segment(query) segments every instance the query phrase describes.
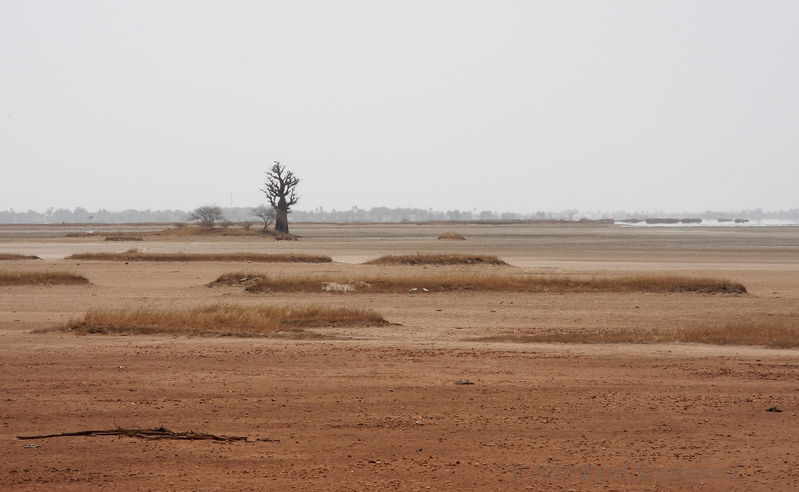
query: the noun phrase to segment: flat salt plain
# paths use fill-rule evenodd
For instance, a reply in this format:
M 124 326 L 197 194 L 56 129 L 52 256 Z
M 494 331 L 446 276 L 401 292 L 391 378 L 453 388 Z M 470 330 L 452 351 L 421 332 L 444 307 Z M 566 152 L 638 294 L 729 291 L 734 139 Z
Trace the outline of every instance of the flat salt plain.
M 0 261 L 2 271 L 65 270 L 87 276 L 91 286 L 0 286 L 0 488 L 25 490 L 148 489 L 376 489 L 617 489 L 690 488 L 746 490 L 796 488 L 799 481 L 796 414 L 799 406 L 799 351 L 758 346 L 641 343 L 629 344 L 519 343 L 527 335 L 629 330 L 647 331 L 770 319 L 795 325 L 799 319 L 799 227 L 627 227 L 591 224 L 421 224 L 334 225 L 296 224 L 292 230 L 301 240 L 276 242 L 259 236 L 149 236 L 150 226 L 91 226 L 94 230 L 142 235 L 144 242 L 105 242 L 102 237 L 64 238 L 67 229 L 86 230 L 84 226 L 0 226 L 0 253 L 36 254 L 44 260 Z M 218 276 L 235 270 L 287 277 L 301 275 L 363 277 L 396 273 L 423 276 L 429 273 L 462 272 L 579 277 L 650 274 L 727 278 L 745 284 L 748 295 L 576 293 L 447 293 L 367 294 L 306 293 L 248 294 L 238 287 L 207 287 Z M 244 305 L 320 304 L 374 309 L 394 324 L 372 328 L 337 326 L 266 338 L 77 335 L 46 330 L 95 309 L 124 308 L 180 309 L 223 302 Z M 132 247 L 147 252 L 223 252 L 304 253 L 332 256 L 334 264 L 309 264 L 96 262 L 64 260 L 70 253 L 125 250 Z M 128 437 L 63 437 L 23 442 L 15 436 L 113 428 L 158 427 L 250 437 L 248 442 L 145 440 Z M 511 266 L 375 266 L 359 264 L 384 254 L 453 253 L 497 255 Z M 463 234 L 467 241 L 436 241 L 446 230 Z

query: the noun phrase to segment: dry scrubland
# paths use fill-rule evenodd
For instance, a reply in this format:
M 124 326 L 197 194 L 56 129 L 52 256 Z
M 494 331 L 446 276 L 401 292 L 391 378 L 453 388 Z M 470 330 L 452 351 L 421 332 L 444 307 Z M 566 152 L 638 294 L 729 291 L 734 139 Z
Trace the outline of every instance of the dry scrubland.
M 80 320 L 71 322 L 59 328 L 63 330 L 84 334 L 170 334 L 200 336 L 259 336 L 290 331 L 300 331 L 305 328 L 337 326 L 380 326 L 388 323 L 375 312 L 361 309 L 320 306 L 263 306 L 251 307 L 221 304 L 182 310 L 156 310 L 150 309 L 90 311 Z
M 104 252 L 94 253 L 78 253 L 70 255 L 65 259 L 96 261 L 145 261 L 168 262 L 189 262 L 193 261 L 214 262 L 231 262 L 235 261 L 258 262 L 277 262 L 324 263 L 333 261 L 329 256 L 298 254 L 269 254 L 247 253 L 208 254 L 198 253 L 152 253 L 142 252 L 137 249 L 131 249 L 121 253 Z
M 89 283 L 88 279 L 81 275 L 67 272 L 53 271 L 48 272 L 28 271 L 0 271 L 0 286 L 11 286 L 34 285 L 80 285 Z
M 0 255 L 0 261 L 5 260 L 35 260 L 40 258 L 34 255 L 25 255 L 10 253 L 4 253 Z
M 469 291 L 529 293 L 564 293 L 597 292 L 617 293 L 632 292 L 666 293 L 673 292 L 690 292 L 708 294 L 746 294 L 746 289 L 742 284 L 721 279 L 674 276 L 629 276 L 583 279 L 567 277 L 537 277 L 489 274 L 461 273 L 406 274 L 351 278 L 314 276 L 302 277 L 271 277 L 255 272 L 236 272 L 223 274 L 209 285 L 245 285 L 245 291 L 252 293 L 291 292 L 358 292 L 363 293 L 446 292 Z M 348 287 L 338 290 L 330 289 L 331 284 Z
M 799 232 L 795 228 L 637 229 L 595 225 L 457 225 L 459 241 L 440 241 L 442 225 L 295 225 L 300 241 L 285 242 L 234 226 L 205 231 L 190 226 L 161 232 L 139 225 L 88 233 L 75 226 L 0 226 L 0 259 L 10 259 L 0 267 L 0 356 L 4 393 L 0 413 L 0 488 L 29 490 L 142 489 L 427 489 L 473 490 L 564 489 L 792 489 L 799 486 L 796 415 L 799 408 Z M 139 249 L 119 252 L 117 241 L 141 239 Z M 51 436 L 22 441 L 16 436 Z
M 380 265 L 471 265 L 480 264 L 504 265 L 508 264 L 495 256 L 487 255 L 445 254 L 415 254 L 411 255 L 386 255 L 367 262 L 365 264 Z

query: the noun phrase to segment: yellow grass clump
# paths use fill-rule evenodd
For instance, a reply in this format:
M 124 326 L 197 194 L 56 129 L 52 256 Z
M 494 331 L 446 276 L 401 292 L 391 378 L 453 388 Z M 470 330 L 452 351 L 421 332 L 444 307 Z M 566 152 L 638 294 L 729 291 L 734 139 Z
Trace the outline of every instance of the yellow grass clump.
M 483 255 L 449 254 L 415 254 L 411 255 L 386 255 L 366 262 L 366 264 L 377 265 L 469 265 L 480 264 L 504 265 L 508 264 L 495 256 Z
M 339 277 L 310 276 L 304 277 L 269 277 L 261 273 L 236 272 L 223 275 L 209 285 L 244 285 L 247 292 L 351 292 L 374 293 L 485 291 L 543 293 L 594 292 L 650 292 L 654 293 L 691 292 L 709 294 L 743 294 L 747 292 L 743 285 L 726 280 L 702 278 L 655 276 L 626 276 L 610 278 L 577 279 L 568 277 L 539 277 L 512 275 L 481 275 L 458 273 L 443 273 L 424 275 L 383 275 L 356 279 Z
M 127 309 L 90 311 L 80 320 L 67 323 L 61 329 L 81 334 L 166 334 L 204 336 L 261 336 L 283 331 L 298 331 L 305 328 L 339 326 L 378 326 L 388 324 L 378 313 L 368 310 L 338 307 L 316 306 L 243 306 L 226 304 L 215 305 L 182 310 Z
M 121 253 L 100 252 L 96 253 L 84 253 L 74 254 L 65 258 L 72 260 L 121 261 L 181 262 L 200 261 L 207 262 L 218 261 L 282 262 L 327 263 L 333 260 L 328 256 L 301 254 L 275 254 L 253 253 L 221 253 L 217 254 L 193 253 L 148 253 L 142 252 L 137 249 L 131 249 Z
M 67 272 L 54 272 L 4 271 L 0 273 L 0 285 L 74 285 L 89 284 L 88 279 L 80 275 Z
M 37 260 L 42 259 L 37 256 L 31 255 L 27 255 L 8 253 L 0 253 L 0 260 Z

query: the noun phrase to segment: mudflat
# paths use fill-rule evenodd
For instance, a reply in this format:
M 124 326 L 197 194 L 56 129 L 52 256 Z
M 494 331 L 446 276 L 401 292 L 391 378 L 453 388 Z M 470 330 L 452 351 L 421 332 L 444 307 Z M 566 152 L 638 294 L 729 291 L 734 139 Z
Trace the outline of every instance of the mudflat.
M 0 285 L 0 488 L 11 490 L 283 490 L 288 488 L 330 490 L 706 489 L 711 490 L 785 490 L 799 487 L 799 429 L 799 349 L 735 343 L 657 343 L 648 334 L 691 328 L 776 324 L 795 328 L 799 321 L 799 227 L 624 227 L 600 224 L 295 224 L 298 241 L 276 241 L 257 235 L 152 235 L 153 226 L 93 226 L 92 230 L 141 235 L 142 242 L 104 241 L 103 236 L 64 237 L 87 226 L 0 226 L 0 252 L 39 256 L 41 260 L 0 260 L 1 272 L 68 272 L 86 276 L 88 285 Z M 176 310 L 223 303 L 245 306 L 308 304 L 372 309 L 391 324 L 369 327 L 340 325 L 289 330 L 261 337 L 146 335 L 80 335 L 55 329 L 92 311 L 106 309 Z M 720 278 L 744 284 L 746 295 L 679 292 L 424 292 L 426 276 L 434 274 L 588 278 L 665 275 Z M 232 271 L 281 278 L 304 276 L 352 280 L 395 275 L 418 276 L 419 287 L 406 293 L 334 292 L 246 292 L 241 285 L 209 286 L 219 276 Z M 298 253 L 331 256 L 333 263 L 87 261 L 64 259 L 74 253 L 124 251 L 129 248 L 161 253 Z M 362 264 L 383 254 L 495 254 L 509 265 L 383 266 Z M 247 437 L 236 441 L 151 439 L 134 436 L 68 436 L 23 440 L 19 437 L 108 429 L 158 429 Z M 597 333 L 641 333 L 637 343 L 591 343 Z M 437 241 L 443 231 L 462 234 L 466 241 Z M 572 342 L 540 343 L 542 334 Z

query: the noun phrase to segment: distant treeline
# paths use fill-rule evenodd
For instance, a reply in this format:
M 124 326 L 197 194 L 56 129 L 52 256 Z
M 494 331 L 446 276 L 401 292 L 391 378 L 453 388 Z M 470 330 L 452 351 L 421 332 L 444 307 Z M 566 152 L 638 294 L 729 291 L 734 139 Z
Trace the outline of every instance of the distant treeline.
M 321 207 L 311 211 L 295 210 L 289 219 L 296 222 L 326 222 L 331 223 L 354 222 L 388 222 L 473 221 L 484 221 L 495 220 L 508 221 L 529 220 L 538 221 L 557 220 L 576 221 L 582 219 L 598 220 L 603 219 L 625 220 L 655 218 L 691 219 L 696 218 L 722 220 L 745 219 L 754 221 L 765 220 L 786 220 L 799 221 L 799 209 L 775 211 L 764 211 L 760 209 L 733 211 L 709 211 L 697 213 L 671 213 L 662 211 L 646 212 L 623 212 L 581 211 L 574 209 L 552 212 L 517 213 L 513 212 L 476 211 L 463 211 L 459 210 L 439 211 L 431 209 L 374 207 L 370 209 L 353 208 L 346 210 L 325 210 Z M 23 212 L 12 210 L 0 211 L 0 223 L 7 224 L 107 223 L 154 223 L 187 222 L 190 213 L 182 210 L 134 210 L 112 211 L 101 209 L 93 212 L 79 206 L 73 210 L 65 209 L 49 209 L 45 212 L 27 211 Z M 234 222 L 258 222 L 250 207 L 222 208 L 227 221 Z

